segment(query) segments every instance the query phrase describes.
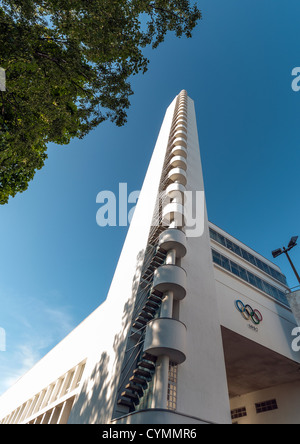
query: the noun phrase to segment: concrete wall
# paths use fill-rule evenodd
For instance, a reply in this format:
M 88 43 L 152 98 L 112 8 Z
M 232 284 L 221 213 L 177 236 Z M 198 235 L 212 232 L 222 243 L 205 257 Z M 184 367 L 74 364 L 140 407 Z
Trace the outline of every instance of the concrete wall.
M 292 310 L 298 326 L 300 326 L 300 289 L 289 294 L 287 297 Z
M 221 325 L 276 352 L 300 363 L 300 354 L 293 351 L 291 346 L 293 338 L 291 334 L 296 325 L 294 317 L 290 309 L 277 302 L 270 297 L 237 278 L 230 273 L 215 265 L 215 271 L 216 285 L 218 297 L 218 308 Z M 252 325 L 251 321 L 246 321 L 237 309 L 235 305 L 235 300 L 241 300 L 245 305 L 248 304 L 254 309 L 258 309 L 264 318 L 260 325 L 254 326 L 256 328 L 249 328 L 249 324 Z
M 247 416 L 233 420 L 233 422 L 240 424 L 300 424 L 300 382 L 296 383 L 285 384 L 237 397 L 231 400 L 231 408 L 236 409 L 246 407 L 247 412 Z M 259 403 L 270 400 L 276 399 L 278 407 L 279 409 L 261 413 L 256 413 L 255 403 Z

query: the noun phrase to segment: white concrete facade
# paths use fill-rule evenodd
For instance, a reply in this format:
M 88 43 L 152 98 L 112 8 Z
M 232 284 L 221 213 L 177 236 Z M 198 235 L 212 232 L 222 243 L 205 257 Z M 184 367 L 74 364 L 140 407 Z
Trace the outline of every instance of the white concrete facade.
M 285 297 L 289 290 L 278 267 L 210 222 L 204 208 L 204 233 L 196 237 L 186 235 L 192 231 L 188 225 L 182 198 L 184 192 L 204 192 L 204 188 L 194 103 L 183 90 L 174 100 L 167 110 L 129 230 L 106 301 L 98 308 L 0 398 L 0 423 L 139 424 L 172 424 L 289 423 L 300 423 L 300 353 L 292 350 L 292 331 L 298 325 Z M 157 198 L 164 192 L 170 198 L 162 208 L 157 206 Z M 167 224 L 154 226 L 154 221 Z

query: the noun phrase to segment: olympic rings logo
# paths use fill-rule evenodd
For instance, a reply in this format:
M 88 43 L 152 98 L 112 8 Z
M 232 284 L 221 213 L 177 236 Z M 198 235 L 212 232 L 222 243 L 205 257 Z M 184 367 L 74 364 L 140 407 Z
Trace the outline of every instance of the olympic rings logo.
M 250 318 L 255 325 L 259 325 L 263 320 L 263 316 L 261 314 L 258 310 L 253 310 L 251 306 L 247 304 L 248 305 L 244 305 L 242 301 L 238 300 L 236 302 L 235 300 L 235 305 L 238 310 L 246 320 L 250 320 Z

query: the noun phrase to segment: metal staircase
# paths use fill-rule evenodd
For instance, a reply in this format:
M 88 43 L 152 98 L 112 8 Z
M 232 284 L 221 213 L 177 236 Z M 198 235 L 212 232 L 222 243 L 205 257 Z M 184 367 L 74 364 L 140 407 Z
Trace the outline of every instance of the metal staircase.
M 137 352 L 134 356 L 132 354 L 128 356 L 123 368 L 129 367 L 130 371 L 126 372 L 126 382 L 120 383 L 119 394 L 117 404 L 128 408 L 130 412 L 135 411 L 148 388 L 155 372 L 155 367 L 157 358 L 148 353 L 143 353 L 143 347 L 145 330 L 148 323 L 150 321 L 159 315 L 159 311 L 162 301 L 163 293 L 152 288 L 153 274 L 156 269 L 165 263 L 166 252 L 158 247 L 154 247 L 154 253 L 146 260 L 144 265 L 140 284 L 141 288 L 141 296 L 137 302 L 129 337 L 135 341 L 135 345 L 129 348 Z

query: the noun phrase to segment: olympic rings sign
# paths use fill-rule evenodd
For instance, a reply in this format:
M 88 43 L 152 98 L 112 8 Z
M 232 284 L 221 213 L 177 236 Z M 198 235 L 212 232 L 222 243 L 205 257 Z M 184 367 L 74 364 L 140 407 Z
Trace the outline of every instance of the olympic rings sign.
M 263 317 L 259 311 L 255 309 L 254 311 L 251 306 L 247 304 L 248 305 L 244 305 L 242 301 L 238 300 L 236 302 L 235 300 L 235 305 L 238 310 L 246 320 L 247 320 L 251 319 L 254 324 L 258 325 L 263 321 Z

